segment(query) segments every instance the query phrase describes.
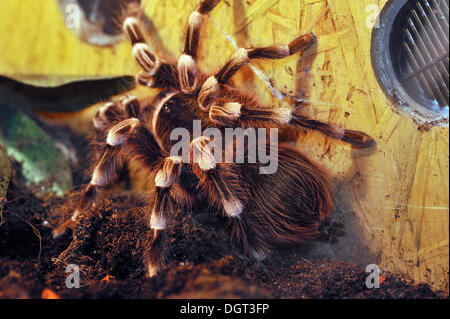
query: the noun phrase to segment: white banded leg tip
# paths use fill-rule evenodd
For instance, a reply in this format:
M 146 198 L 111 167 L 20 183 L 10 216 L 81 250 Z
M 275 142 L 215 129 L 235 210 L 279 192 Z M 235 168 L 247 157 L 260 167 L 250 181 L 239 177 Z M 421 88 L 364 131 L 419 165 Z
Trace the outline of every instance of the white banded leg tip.
M 195 89 L 197 85 L 197 81 L 196 77 L 197 69 L 195 62 L 191 55 L 182 54 L 178 61 L 178 74 L 182 92 L 187 94 L 192 93 Z
M 159 169 L 155 176 L 155 185 L 156 187 L 165 188 L 169 187 L 168 179 L 165 174 L 163 169 Z
M 241 114 L 241 104 L 236 102 L 229 102 L 222 105 L 213 104 L 209 111 L 209 116 L 211 120 L 216 122 L 224 126 L 233 126 L 234 122 L 240 118 Z
M 241 104 L 236 102 L 228 102 L 230 103 L 226 103 L 224 106 L 227 112 L 228 112 L 230 116 L 240 116 L 241 108 Z
M 202 16 L 198 11 L 193 11 L 189 17 L 188 22 L 189 26 L 194 27 L 200 27 L 202 23 Z
M 112 107 L 116 104 L 112 102 L 109 102 L 105 104 L 99 109 L 99 114 L 102 116 L 104 116 L 105 112 L 108 108 Z
M 93 172 L 92 177 L 90 183 L 93 186 L 104 186 L 106 183 L 106 179 L 104 175 L 100 171 L 99 166 L 96 166 Z
M 252 250 L 251 255 L 252 253 L 253 258 L 257 261 L 260 262 L 266 259 L 267 258 L 267 254 L 263 252 L 257 252 L 256 250 Z
M 201 158 L 198 163 L 199 166 L 202 171 L 208 171 L 212 169 L 216 168 L 217 164 L 215 160 L 209 156 L 207 156 Z
M 97 130 L 101 130 L 106 128 L 106 124 L 104 123 L 105 122 L 96 117 L 94 117 L 92 121 L 93 125 Z
M 178 69 L 180 73 L 183 72 L 188 74 L 184 74 L 185 78 L 189 73 L 191 75 L 195 75 L 196 69 L 196 65 L 194 60 L 192 56 L 185 54 L 184 54 L 179 57 L 178 62 Z
M 214 75 L 207 78 L 207 79 L 203 84 L 199 93 L 198 98 L 199 106 L 204 110 L 208 111 L 209 109 L 208 105 L 214 96 L 219 90 L 219 84 L 215 76 Z
M 146 86 L 150 88 L 152 88 L 155 82 L 153 76 L 154 72 L 153 72 L 139 71 L 137 75 L 135 77 L 136 81 L 141 85 Z
M 133 95 L 129 95 L 122 97 L 121 101 L 124 105 L 132 103 L 137 102 L 137 97 Z
M 148 278 L 152 278 L 156 276 L 157 275 L 159 271 L 158 267 L 155 266 L 150 264 L 149 266 L 148 264 L 147 271 L 147 276 Z
M 151 74 L 158 68 L 159 61 L 152 52 L 150 48 L 147 44 L 143 43 L 136 43 L 133 47 L 132 52 L 137 61 L 143 69 Z
M 109 132 L 108 135 L 106 142 L 108 145 L 112 146 L 116 146 L 121 145 L 125 142 L 126 138 L 124 134 L 117 134 Z
M 122 145 L 125 141 L 127 137 L 127 134 L 136 127 L 139 123 L 139 119 L 135 118 L 131 118 L 126 120 L 125 120 L 117 124 L 109 130 L 108 135 L 106 141 L 107 144 L 111 146 L 115 146 Z
M 238 200 L 234 198 L 230 199 L 232 200 L 222 200 L 222 204 L 224 209 L 226 213 L 229 217 L 239 217 L 241 214 L 243 210 L 243 206 L 241 202 Z
M 124 33 L 128 36 L 130 40 L 133 44 L 139 42 L 144 42 L 144 36 L 141 31 L 140 28 L 140 22 L 137 18 L 133 17 L 127 17 L 124 21 L 122 27 Z
M 217 162 L 211 151 L 210 145 L 211 141 L 210 139 L 204 136 L 202 136 L 193 140 L 191 144 L 192 149 L 193 153 L 193 157 L 194 163 L 198 164 L 198 165 L 202 171 L 207 171 L 213 169 L 217 166 Z
M 248 61 L 248 53 L 247 49 L 243 48 L 239 48 L 239 49 L 235 51 L 232 57 L 232 58 L 236 63 L 241 64 L 242 64 Z
M 76 220 L 80 214 L 80 211 L 79 210 L 75 210 L 75 211 L 72 216 L 71 219 L 73 222 L 76 222 Z
M 178 177 L 181 172 L 181 166 L 180 166 L 183 162 L 182 158 L 178 156 L 170 156 L 165 159 L 164 166 L 160 169 L 158 171 L 155 176 L 155 186 L 162 188 L 167 188 L 171 186 L 175 181 Z
M 188 68 L 193 68 L 191 67 L 195 66 L 195 63 L 192 57 L 192 56 L 186 54 L 182 54 L 179 58 L 178 62 L 178 66 L 184 66 Z
M 156 212 L 152 212 L 151 218 L 150 221 L 150 226 L 152 230 L 165 230 L 167 227 L 167 223 L 165 219 L 161 216 L 158 217 L 155 213 Z
M 128 17 L 124 20 L 123 25 L 124 28 L 127 27 L 134 25 L 139 25 L 139 20 L 135 17 Z
M 279 122 L 283 124 L 287 124 L 291 121 L 292 117 L 292 110 L 288 108 L 279 108 L 275 113 L 277 114 L 278 120 Z
M 218 82 L 215 76 L 214 75 L 207 78 L 207 79 L 202 86 L 202 92 L 203 90 L 205 91 L 214 92 L 218 90 L 219 86 Z

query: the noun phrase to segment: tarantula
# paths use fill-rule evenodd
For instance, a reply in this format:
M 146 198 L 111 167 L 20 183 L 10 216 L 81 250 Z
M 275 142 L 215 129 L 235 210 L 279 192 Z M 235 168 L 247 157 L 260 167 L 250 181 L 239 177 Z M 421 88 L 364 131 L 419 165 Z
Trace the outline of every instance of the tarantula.
M 143 70 L 136 76 L 137 82 L 145 86 L 162 89 L 155 99 L 139 99 L 128 95 L 118 103 L 111 102 L 100 108 L 93 121 L 99 145 L 90 183 L 84 189 L 78 206 L 70 219 L 53 231 L 55 238 L 76 221 L 78 216 L 92 207 L 100 191 L 111 184 L 125 163 L 132 159 L 140 163 L 143 175 L 154 176 L 156 188 L 154 205 L 147 209 L 151 237 L 144 258 L 149 278 L 153 276 L 166 264 L 168 219 L 179 209 L 190 209 L 196 201 L 206 202 L 212 209 L 227 218 L 230 224 L 233 243 L 240 253 L 257 262 L 263 261 L 275 245 L 296 244 L 331 236 L 330 228 L 344 226 L 331 220 L 334 204 L 331 187 L 321 169 L 291 145 L 295 138 L 288 134 L 281 138 L 275 150 L 278 157 L 278 169 L 272 174 L 260 174 L 261 161 L 250 161 L 249 148 L 255 145 L 248 138 L 244 144 L 229 142 L 223 148 L 244 154 L 244 163 L 232 163 L 224 161 L 225 151 L 211 146 L 221 138 L 206 136 L 198 136 L 188 141 L 189 154 L 186 159 L 170 153 L 175 142 L 169 137 L 175 128 L 184 128 L 192 134 L 194 120 L 201 120 L 201 129 L 215 128 L 223 132 L 228 128 L 311 129 L 359 147 L 368 147 L 374 143 L 371 137 L 361 132 L 344 129 L 309 118 L 300 107 L 292 109 L 261 106 L 258 101 L 230 84 L 231 77 L 252 59 L 279 59 L 304 51 L 317 40 L 313 34 L 302 35 L 287 45 L 276 45 L 262 48 L 238 49 L 216 74 L 208 75 L 199 70 L 197 63 L 200 32 L 204 19 L 221 0 L 204 0 L 189 17 L 183 53 L 176 62 L 157 57 L 146 43 L 141 20 L 137 15 L 128 16 L 123 23 L 123 30 L 131 41 L 133 55 Z M 269 153 L 274 147 L 269 141 L 259 139 L 256 143 Z

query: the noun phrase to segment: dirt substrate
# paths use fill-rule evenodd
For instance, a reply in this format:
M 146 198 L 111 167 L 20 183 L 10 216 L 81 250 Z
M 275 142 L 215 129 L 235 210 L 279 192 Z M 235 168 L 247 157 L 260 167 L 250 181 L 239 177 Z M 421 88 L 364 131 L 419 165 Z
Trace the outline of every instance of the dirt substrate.
M 272 269 L 246 261 L 233 253 L 228 236 L 221 220 L 207 213 L 197 214 L 193 217 L 181 211 L 176 217 L 170 233 L 170 250 L 171 262 L 159 275 L 151 279 L 146 278 L 141 258 L 147 230 L 146 221 L 142 218 L 146 201 L 140 196 L 127 191 L 112 193 L 100 204 L 82 217 L 73 229 L 57 240 L 52 239 L 51 232 L 53 227 L 69 217 L 78 198 L 78 193 L 69 194 L 63 198 L 50 197 L 38 200 L 31 192 L 25 191 L 15 175 L 10 186 L 0 228 L 0 298 L 40 298 L 45 288 L 50 289 L 62 298 L 446 298 L 442 293 L 432 291 L 428 286 L 408 284 L 391 274 L 383 273 L 385 279 L 380 289 L 366 289 L 365 282 L 367 275 L 363 266 L 332 260 L 305 258 L 304 252 L 307 248 L 291 248 L 281 249 L 271 256 Z M 68 264 L 79 265 L 81 288 L 68 289 L 65 284 L 68 275 L 65 271 Z

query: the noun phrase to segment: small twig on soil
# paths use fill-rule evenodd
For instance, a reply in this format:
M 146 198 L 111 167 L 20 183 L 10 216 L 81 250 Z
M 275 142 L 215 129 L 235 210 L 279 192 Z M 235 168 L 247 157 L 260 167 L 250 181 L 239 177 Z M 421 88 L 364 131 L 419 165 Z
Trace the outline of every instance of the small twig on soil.
M 314 266 L 315 266 L 315 264 L 302 257 L 301 258 L 302 260 Z

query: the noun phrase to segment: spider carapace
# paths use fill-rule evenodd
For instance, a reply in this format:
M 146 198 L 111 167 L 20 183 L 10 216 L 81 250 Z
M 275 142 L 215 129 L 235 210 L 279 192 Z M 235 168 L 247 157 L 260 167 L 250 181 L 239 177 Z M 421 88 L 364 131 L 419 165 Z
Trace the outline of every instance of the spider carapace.
M 217 148 L 218 137 L 189 135 L 187 160 L 170 152 L 174 144 L 170 135 L 176 128 L 183 128 L 192 133 L 194 120 L 200 121 L 202 130 L 215 127 L 220 133 L 228 129 L 311 129 L 359 147 L 368 147 L 374 144 L 373 138 L 361 132 L 344 129 L 312 119 L 299 107 L 294 108 L 262 106 L 257 99 L 246 94 L 230 83 L 231 77 L 242 67 L 254 59 L 280 59 L 308 49 L 317 40 L 313 34 L 302 35 L 286 45 L 276 45 L 260 48 L 238 49 L 217 73 L 211 75 L 203 73 L 197 63 L 201 27 L 205 19 L 221 0 L 204 0 L 189 17 L 186 34 L 184 51 L 176 62 L 155 54 L 146 42 L 140 15 L 131 14 L 123 21 L 123 30 L 131 42 L 133 55 L 142 69 L 136 77 L 138 83 L 151 88 L 160 88 L 161 92 L 153 99 L 139 99 L 128 95 L 117 103 L 110 102 L 100 108 L 93 121 L 97 134 L 97 143 L 91 181 L 82 192 L 80 201 L 71 218 L 53 231 L 55 238 L 76 221 L 78 216 L 89 209 L 102 189 L 110 185 L 125 163 L 133 159 L 137 161 L 145 174 L 155 181 L 155 201 L 148 207 L 149 243 L 144 257 L 148 276 L 153 277 L 167 263 L 167 229 L 169 220 L 179 208 L 188 211 L 196 201 L 206 202 L 212 209 L 227 218 L 231 226 L 231 238 L 239 253 L 257 262 L 265 260 L 276 245 L 299 244 L 331 235 L 330 229 L 344 226 L 331 220 L 334 204 L 331 187 L 323 171 L 295 148 L 293 138 L 281 138 L 275 145 L 268 139 L 257 139 L 256 146 L 269 153 L 275 150 L 278 168 L 270 174 L 261 174 L 262 161 L 250 161 L 250 148 L 256 144 L 248 142 L 239 145 L 235 140 L 220 139 L 224 147 Z M 240 147 L 245 161 L 237 163 L 222 160 L 229 149 L 236 153 Z

